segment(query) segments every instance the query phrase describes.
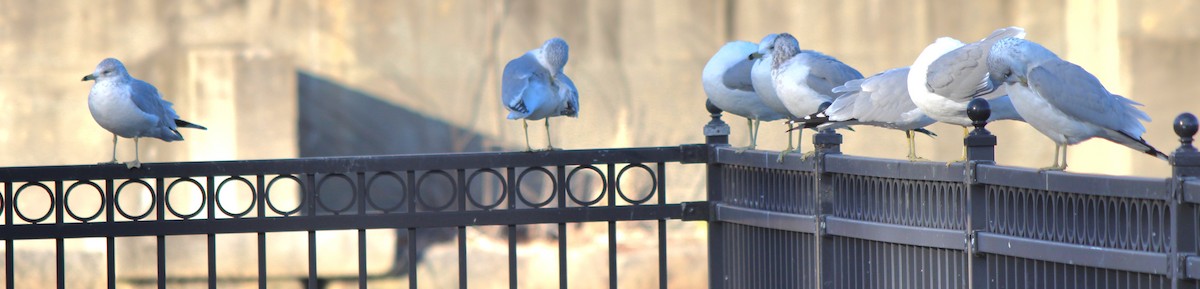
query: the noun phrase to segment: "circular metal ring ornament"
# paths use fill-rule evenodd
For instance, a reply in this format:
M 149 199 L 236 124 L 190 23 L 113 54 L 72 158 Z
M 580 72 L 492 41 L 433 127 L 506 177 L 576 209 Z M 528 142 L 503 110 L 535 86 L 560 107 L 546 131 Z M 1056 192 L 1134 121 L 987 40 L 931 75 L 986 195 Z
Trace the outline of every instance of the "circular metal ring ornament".
M 425 173 L 418 179 L 416 192 L 415 192 L 417 201 L 423 206 L 434 211 L 442 211 L 454 204 L 456 193 L 450 193 L 450 199 L 445 204 L 438 206 L 433 206 L 428 203 L 423 196 L 421 187 L 430 175 L 439 175 L 445 177 L 450 184 L 453 192 L 456 184 L 452 176 L 447 172 L 440 170 L 433 170 Z
M 68 187 L 64 195 L 64 208 L 67 214 L 76 220 L 86 223 L 100 216 L 103 211 L 104 203 L 105 205 L 103 190 L 96 183 L 89 181 L 83 181 L 81 182 L 77 182 Z M 88 185 L 94 188 L 100 198 L 99 207 L 94 214 L 87 217 L 80 217 L 74 213 L 70 206 L 69 197 L 74 188 L 80 185 Z
M 318 182 L 316 191 L 317 191 L 316 203 L 322 208 L 336 215 L 347 211 L 354 206 L 357 200 L 356 188 L 352 180 L 347 176 L 343 174 L 330 174 L 325 176 Z M 323 185 L 326 181 L 333 178 L 343 179 L 350 187 L 350 191 L 351 199 L 345 206 L 337 209 L 336 210 L 327 206 L 321 196 L 320 198 Z
M 201 213 L 204 207 L 204 202 L 207 198 L 206 192 L 198 181 L 190 178 L 182 178 L 171 182 L 166 191 L 165 196 L 165 201 L 168 212 L 177 217 L 183 219 L 191 219 Z M 197 188 L 200 193 L 201 205 L 199 205 L 195 211 L 189 214 L 181 214 L 174 209 L 171 203 L 170 195 L 173 191 L 173 189 L 178 183 L 187 182 L 192 184 Z
M 404 204 L 404 200 L 407 196 L 407 183 L 398 175 L 392 172 L 382 172 L 374 175 L 368 180 L 366 197 L 367 203 L 373 208 L 385 212 L 385 213 L 394 211 Z M 400 200 L 395 205 L 384 208 L 378 205 L 374 200 L 370 193 L 371 190 L 375 181 L 382 176 L 391 177 L 400 183 Z
M 569 198 L 577 204 L 584 206 L 590 206 L 595 204 L 602 200 L 609 188 L 606 178 L 601 170 L 591 165 L 586 165 L 584 166 L 579 166 L 575 168 L 568 174 L 566 188 Z M 583 201 L 576 196 L 571 188 L 570 183 L 571 180 L 576 173 L 585 169 L 590 170 L 596 173 L 599 177 L 602 188 L 599 194 L 593 199 L 589 201 Z
M 653 197 L 657 190 L 658 181 L 652 169 L 645 165 L 640 163 L 634 163 L 626 166 L 619 171 L 617 178 L 616 187 L 618 195 L 627 202 L 632 204 L 639 205 L 648 201 Z M 634 200 L 627 197 L 620 185 L 620 181 L 624 173 L 629 169 L 634 167 L 641 168 L 647 172 L 651 179 L 651 188 L 644 198 Z
M 113 199 L 114 206 L 120 215 L 130 220 L 137 221 L 145 218 L 152 212 L 157 200 L 157 196 L 154 194 L 152 186 L 148 183 L 139 179 L 132 179 L 124 182 L 119 186 L 114 194 Z M 139 184 L 146 188 L 150 193 L 150 202 L 151 206 L 142 214 L 135 216 L 131 215 L 124 211 L 119 201 L 120 197 L 119 197 L 125 187 L 131 184 Z
M 299 212 L 305 203 L 307 198 L 304 197 L 307 192 L 304 187 L 301 180 L 297 177 L 292 175 L 280 175 L 273 178 L 269 181 L 266 189 L 264 192 L 265 196 L 264 197 L 265 202 L 270 210 L 275 213 L 286 217 Z M 271 189 L 275 183 L 282 179 L 290 179 L 296 183 L 300 190 L 300 199 L 297 205 L 294 209 L 287 211 L 282 211 L 274 206 L 270 198 Z
M 476 207 L 485 210 L 490 210 L 495 208 L 502 204 L 505 198 L 507 197 L 509 188 L 507 182 L 499 172 L 490 168 L 486 168 L 484 169 L 477 170 L 469 176 L 467 185 L 465 188 L 468 201 Z M 470 191 L 470 186 L 475 178 L 482 173 L 487 173 L 495 176 L 500 182 L 502 190 L 501 189 L 501 194 L 494 203 L 488 205 L 484 205 L 474 198 Z
M 516 195 L 521 202 L 528 206 L 535 208 L 540 208 L 545 206 L 554 200 L 554 192 L 558 191 L 558 184 L 552 173 L 547 169 L 540 167 L 531 167 L 523 171 L 519 176 L 515 186 L 516 188 Z M 526 175 L 533 171 L 541 172 L 546 175 L 550 180 L 552 185 L 549 196 L 544 201 L 535 203 L 524 197 L 523 192 L 520 185 Z
M 251 182 L 246 179 L 239 176 L 232 176 L 220 182 L 215 192 L 214 203 L 216 203 L 216 207 L 223 213 L 234 218 L 240 218 L 249 213 L 254 207 L 257 202 L 257 195 L 254 191 L 254 187 Z M 238 181 L 246 184 L 249 189 L 250 187 L 251 197 L 251 201 L 245 210 L 238 213 L 232 213 L 225 208 L 221 201 L 220 194 L 223 190 L 223 186 L 232 181 Z
M 18 200 L 21 193 L 28 187 L 40 187 L 46 192 L 50 204 L 44 214 L 38 218 L 30 218 L 24 215 L 14 201 L 13 211 L 15 211 L 18 217 L 23 220 L 32 224 L 39 223 L 46 220 L 52 214 L 55 203 L 53 194 L 50 188 L 43 184 L 36 182 L 32 182 L 30 183 L 26 183 L 19 187 L 13 197 L 14 200 Z

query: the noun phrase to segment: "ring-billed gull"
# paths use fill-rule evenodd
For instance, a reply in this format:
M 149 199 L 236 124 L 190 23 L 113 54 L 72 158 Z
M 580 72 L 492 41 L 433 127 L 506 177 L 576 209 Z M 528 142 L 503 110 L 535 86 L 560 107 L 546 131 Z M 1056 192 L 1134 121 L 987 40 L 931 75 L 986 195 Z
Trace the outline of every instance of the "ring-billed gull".
M 908 160 L 913 161 L 920 160 L 915 151 L 914 132 L 918 132 L 933 136 L 937 135 L 922 128 L 936 122 L 921 111 L 913 102 L 909 95 L 907 81 L 910 70 L 907 66 L 888 70 L 864 79 L 854 79 L 832 90 L 839 95 L 826 110 L 805 117 L 802 121 L 805 128 L 831 129 L 853 125 L 869 125 L 905 131 L 908 147 Z
M 1141 121 L 1150 121 L 1149 115 L 1135 107 L 1142 104 L 1109 92 L 1096 77 L 1079 66 L 1064 60 L 1037 43 L 1017 38 L 1007 38 L 998 42 L 992 47 L 988 62 L 990 69 L 990 81 L 995 85 L 1003 84 L 1012 98 L 1015 107 L 1029 124 L 1056 143 L 1055 158 L 1052 166 L 1043 169 L 1052 170 L 1064 170 L 1067 166 L 1066 158 L 1068 146 L 1095 137 L 1103 138 L 1153 156 L 1166 160 L 1167 156 L 1150 145 L 1141 136 L 1146 131 Z
M 857 70 L 830 56 L 814 51 L 801 51 L 797 40 L 789 33 L 781 33 L 774 36 L 771 45 L 760 45 L 759 56 L 769 52 L 770 57 L 757 62 L 754 67 L 755 73 L 765 67 L 770 67 L 771 82 L 767 85 L 757 79 L 753 81 L 756 91 L 760 89 L 772 89 L 792 120 L 797 120 L 820 111 L 822 104 L 830 102 L 837 96 L 831 90 L 851 80 L 864 78 Z M 782 161 L 785 154 L 794 150 L 790 149 L 781 152 L 778 161 Z M 797 139 L 803 139 L 801 130 Z M 812 154 L 806 152 L 805 157 Z
M 83 77 L 82 81 L 95 80 L 89 93 L 88 106 L 93 117 L 100 126 L 113 133 L 113 157 L 110 163 L 117 164 L 116 155 L 117 136 L 135 139 L 135 160 L 126 164 L 128 168 L 140 167 L 139 144 L 140 137 L 154 137 L 168 142 L 183 140 L 183 136 L 176 129 L 182 127 L 206 130 L 206 128 L 180 119 L 172 107 L 172 103 L 164 100 L 155 87 L 148 83 L 130 76 L 124 65 L 117 59 L 107 58 L 97 65 L 93 73 Z
M 925 48 L 915 60 L 908 76 L 908 90 L 913 102 L 928 116 L 938 121 L 963 127 L 964 137 L 971 122 L 966 113 L 968 102 L 976 97 L 988 98 L 992 113 L 988 121 L 1007 120 L 1022 120 L 1021 116 L 1012 105 L 1010 98 L 1003 89 L 991 85 L 987 78 L 987 56 L 991 47 L 996 41 L 1008 37 L 1024 37 L 1024 30 L 1018 27 L 1007 27 L 997 30 L 981 41 L 965 45 L 956 39 L 945 37 L 940 38 Z M 962 157 L 959 161 L 965 160 L 965 146 Z
M 702 83 L 709 100 L 719 108 L 730 113 L 747 118 L 748 130 L 750 141 L 749 146 L 738 150 L 752 149 L 756 147 L 758 129 L 760 121 L 772 121 L 784 118 L 785 114 L 780 113 L 769 107 L 757 96 L 751 81 L 751 70 L 753 63 L 748 56 L 758 50 L 758 45 L 743 41 L 734 41 L 726 44 L 706 63 L 702 75 Z
M 507 119 L 522 119 L 527 151 L 533 151 L 529 145 L 527 120 L 544 120 L 547 133 L 547 150 L 554 150 L 550 138 L 549 118 L 562 115 L 573 117 L 577 117 L 579 109 L 578 93 L 573 81 L 563 73 L 563 68 L 568 60 L 569 48 L 565 40 L 556 37 L 548 40 L 539 48 L 528 51 L 521 56 L 508 62 L 504 69 L 502 79 L 502 103 L 509 112 Z

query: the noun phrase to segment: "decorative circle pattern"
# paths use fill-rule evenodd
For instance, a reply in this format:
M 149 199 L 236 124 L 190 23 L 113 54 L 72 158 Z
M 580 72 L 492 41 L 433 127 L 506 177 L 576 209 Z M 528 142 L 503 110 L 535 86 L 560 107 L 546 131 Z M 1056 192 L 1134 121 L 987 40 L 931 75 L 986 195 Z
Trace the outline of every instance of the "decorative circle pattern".
M 347 211 L 354 206 L 357 200 L 356 188 L 352 180 L 347 176 L 343 174 L 328 174 L 330 175 L 323 176 L 317 185 L 317 203 L 321 208 L 330 212 L 336 215 Z M 346 184 L 350 187 L 350 199 L 345 206 L 336 209 L 329 207 L 321 196 L 325 182 L 333 178 L 344 180 Z
M 98 217 L 102 213 L 104 204 L 104 196 L 103 191 L 96 183 L 89 181 L 80 181 L 82 182 L 77 182 L 68 187 L 64 195 L 64 208 L 67 214 L 76 220 L 86 223 Z M 74 189 L 81 185 L 88 185 L 95 189 L 96 192 L 100 199 L 99 206 L 92 215 L 85 217 L 81 217 L 74 212 L 73 211 L 70 205 L 70 196 Z
M 223 213 L 234 218 L 240 218 L 251 212 L 257 202 L 257 195 L 254 191 L 254 187 L 250 181 L 239 176 L 232 176 L 220 182 L 215 193 L 215 199 L 216 207 Z M 220 195 L 223 191 L 223 186 L 233 181 L 241 182 L 246 185 L 246 187 L 250 189 L 251 197 L 251 201 L 245 210 L 235 213 L 228 211 L 221 201 Z
M 501 205 L 507 196 L 509 190 L 507 182 L 499 172 L 493 169 L 487 168 L 483 169 L 477 170 L 468 177 L 468 180 L 466 188 L 466 195 L 471 204 L 478 208 L 485 210 L 491 210 Z M 485 205 L 479 202 L 470 192 L 470 186 L 478 175 L 483 173 L 491 174 L 496 177 L 500 182 L 502 190 L 501 189 L 501 194 L 494 203 Z
M 637 205 L 643 204 L 652 198 L 656 192 L 658 181 L 652 169 L 645 165 L 640 163 L 633 163 L 626 166 L 619 171 L 616 184 L 618 195 L 624 200 L 629 203 Z M 629 168 L 636 168 L 634 167 L 643 169 L 651 179 L 650 191 L 641 199 L 630 199 L 622 190 L 620 180 Z
M 156 194 L 154 194 L 152 186 L 148 183 L 139 179 L 131 179 L 124 182 L 118 187 L 113 197 L 114 206 L 120 215 L 130 220 L 137 221 L 146 218 L 149 214 L 153 212 L 153 205 L 152 205 L 143 213 L 139 215 L 130 215 L 122 208 L 121 203 L 117 200 L 120 200 L 120 195 L 126 186 L 132 184 L 138 184 L 146 188 L 150 196 L 150 204 L 157 204 L 157 199 Z
M 530 167 L 525 170 L 518 176 L 516 188 L 516 195 L 521 202 L 528 206 L 535 208 L 540 208 L 545 206 L 554 200 L 554 192 L 558 192 L 558 182 L 550 171 L 541 167 Z M 520 185 L 527 174 L 534 171 L 543 173 L 549 179 L 552 186 L 550 192 L 544 201 L 540 202 L 532 202 L 527 198 L 524 195 Z
M 31 183 L 26 183 L 19 187 L 13 197 L 14 200 L 19 200 L 21 193 L 30 187 L 37 187 L 42 189 L 46 192 L 49 202 L 46 212 L 41 217 L 35 218 L 30 218 L 26 216 L 14 202 L 14 210 L 19 218 L 27 222 L 34 224 L 42 222 L 49 218 L 53 211 L 54 205 L 54 198 L 51 188 L 41 183 L 33 182 Z
M 407 196 L 407 183 L 398 175 L 392 172 L 382 172 L 377 174 L 376 174 L 369 179 L 367 185 L 367 192 L 366 199 L 369 205 L 374 209 L 382 211 L 386 213 L 394 211 L 404 204 L 404 200 Z M 381 207 L 374 199 L 370 193 L 376 180 L 382 177 L 388 177 L 396 180 L 400 185 L 400 201 L 391 206 L 385 207 Z
M 280 175 L 273 178 L 268 182 L 264 198 L 267 205 L 270 210 L 275 213 L 284 216 L 289 216 L 298 212 L 303 208 L 306 198 L 304 197 L 307 192 L 306 191 L 301 180 L 297 177 L 292 175 Z M 295 208 L 287 211 L 283 211 L 276 207 L 271 200 L 270 195 L 274 184 L 281 179 L 288 179 L 294 181 L 300 190 L 300 196 L 299 201 Z
M 582 166 L 579 166 L 571 170 L 567 178 L 567 188 L 568 197 L 576 203 L 583 206 L 591 206 L 601 201 L 609 189 L 607 179 L 601 170 L 591 165 L 586 165 Z M 589 170 L 594 172 L 600 179 L 600 183 L 602 184 L 602 188 L 599 194 L 594 199 L 587 201 L 582 201 L 571 188 L 570 183 L 576 173 L 583 170 Z
M 446 203 L 439 206 L 432 206 L 425 200 L 422 188 L 424 183 L 430 175 L 436 175 L 443 176 L 450 183 L 452 188 L 457 187 L 453 178 L 449 173 L 441 170 L 434 170 L 424 173 L 418 180 L 416 198 L 421 205 L 435 211 L 442 211 L 454 204 L 455 196 L 458 194 L 451 193 L 450 198 Z
M 182 219 L 190 219 L 201 213 L 204 206 L 204 201 L 208 198 L 201 184 L 196 180 L 189 178 L 181 178 L 171 182 L 167 189 L 165 194 L 167 210 L 173 215 Z M 201 203 L 192 213 L 186 214 L 181 214 L 177 211 L 175 209 L 171 203 L 171 195 L 175 186 L 181 183 L 192 183 L 200 194 Z

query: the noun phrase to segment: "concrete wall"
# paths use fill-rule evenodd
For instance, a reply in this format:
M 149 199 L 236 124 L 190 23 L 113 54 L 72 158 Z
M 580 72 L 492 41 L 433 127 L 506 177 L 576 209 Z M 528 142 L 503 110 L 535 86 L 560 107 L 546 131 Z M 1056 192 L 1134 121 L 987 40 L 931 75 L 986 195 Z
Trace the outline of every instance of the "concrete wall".
M 95 163 L 109 159 L 111 135 L 93 123 L 84 103 L 91 84 L 78 81 L 106 56 L 122 59 L 134 76 L 156 84 L 184 118 L 210 127 L 208 131 L 184 130 L 187 142 L 144 141 L 141 157 L 147 162 L 274 158 L 304 156 L 516 149 L 524 146 L 519 122 L 507 121 L 498 100 L 498 75 L 504 63 L 552 36 L 564 37 L 573 49 L 566 70 L 580 89 L 582 111 L 578 119 L 553 119 L 555 145 L 568 149 L 671 145 L 702 142 L 701 126 L 708 120 L 698 74 L 710 55 L 726 40 L 756 41 L 768 32 L 792 32 L 806 49 L 824 50 L 869 75 L 890 68 L 908 65 L 924 46 L 942 35 L 973 41 L 1004 25 L 1024 26 L 1031 38 L 1097 75 L 1113 91 L 1144 103 L 1154 122 L 1147 123 L 1146 140 L 1167 152 L 1178 146 L 1169 123 L 1181 111 L 1200 111 L 1197 59 L 1200 53 L 1200 3 L 1189 0 L 828 1 L 824 0 L 684 1 L 98 1 L 0 1 L 0 144 L 0 167 Z M 1103 141 L 1090 141 L 1071 150 L 1071 171 L 1164 177 L 1170 171 L 1166 163 Z M 362 103 L 306 112 L 297 96 L 304 83 L 306 74 L 417 117 L 413 122 L 392 122 L 390 117 L 344 118 L 365 113 Z M 997 157 L 1002 164 L 1036 167 L 1049 165 L 1054 145 L 1027 125 L 1000 123 L 989 126 L 1000 139 Z M 903 133 L 869 128 L 845 134 L 845 153 L 895 158 L 904 156 Z M 959 129 L 935 124 L 939 139 L 919 138 L 919 153 L 932 160 L 951 160 L 960 154 Z M 702 176 L 698 167 L 672 170 L 672 201 L 700 198 Z M 766 124 L 759 144 L 767 150 L 784 147 L 783 124 Z M 734 127 L 733 144 L 748 142 L 737 118 L 726 118 Z M 72 241 L 72 248 L 93 254 L 104 247 Z M 119 158 L 132 159 L 132 145 L 122 140 Z M 536 125 L 530 135 L 535 146 L 542 144 L 543 130 Z M 439 141 L 412 141 L 411 134 L 433 137 Z M 375 136 L 358 142 L 344 137 Z M 30 244 L 29 251 L 51 247 Z M 414 123 L 436 128 L 412 129 Z M 687 236 L 698 227 L 681 228 Z M 337 127 L 353 128 L 345 135 Z

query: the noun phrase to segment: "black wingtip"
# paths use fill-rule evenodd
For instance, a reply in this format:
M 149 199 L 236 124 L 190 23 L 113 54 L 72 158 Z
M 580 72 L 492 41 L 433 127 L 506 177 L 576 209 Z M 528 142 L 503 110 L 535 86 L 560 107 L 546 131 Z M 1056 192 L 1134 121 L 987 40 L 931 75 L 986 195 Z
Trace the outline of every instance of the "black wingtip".
M 931 137 L 937 137 L 937 134 L 933 132 L 923 128 L 920 128 L 912 130 L 915 132 L 921 133 Z
M 176 126 L 179 127 L 198 129 L 203 130 L 207 130 L 207 128 L 203 126 L 185 121 L 180 119 L 176 119 L 175 122 Z

